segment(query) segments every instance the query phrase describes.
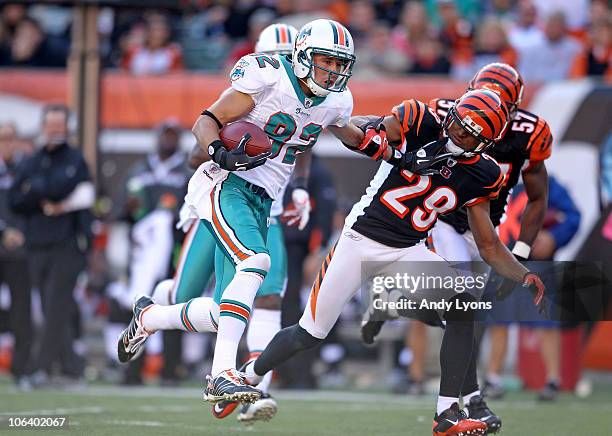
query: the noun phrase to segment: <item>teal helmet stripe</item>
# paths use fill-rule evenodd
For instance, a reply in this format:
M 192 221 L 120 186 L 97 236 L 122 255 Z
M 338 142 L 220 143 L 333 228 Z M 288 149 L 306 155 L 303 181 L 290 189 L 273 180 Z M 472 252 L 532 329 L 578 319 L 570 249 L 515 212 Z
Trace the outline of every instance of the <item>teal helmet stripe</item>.
M 288 43 L 293 43 L 292 36 L 289 27 L 286 25 L 284 25 L 287 35 Z
M 280 36 L 279 27 L 277 27 L 279 26 L 275 27 L 276 40 L 277 45 L 278 44 L 280 43 Z
M 329 21 L 330 26 L 332 27 L 334 38 L 334 44 L 338 44 L 339 38 L 338 31 L 333 21 Z

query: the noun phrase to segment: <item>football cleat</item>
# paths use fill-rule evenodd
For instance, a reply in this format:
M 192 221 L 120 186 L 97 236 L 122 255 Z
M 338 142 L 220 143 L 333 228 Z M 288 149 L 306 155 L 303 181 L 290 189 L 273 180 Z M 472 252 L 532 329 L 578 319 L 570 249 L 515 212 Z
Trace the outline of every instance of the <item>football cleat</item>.
M 559 391 L 559 385 L 555 382 L 549 382 L 543 389 L 539 391 L 538 396 L 538 401 L 556 401 Z
M 496 433 L 501 429 L 502 423 L 501 418 L 491 411 L 482 396 L 478 395 L 472 397 L 466 407 L 470 418 L 478 420 L 485 423 L 487 426 L 486 434 L 491 434 Z
M 263 395 L 261 391 L 245 383 L 244 374 L 232 368 L 221 372 L 214 377 L 207 375 L 208 382 L 204 392 L 204 400 L 212 403 L 216 403 L 224 401 L 252 403 L 258 400 Z
M 222 402 L 215 403 L 212 408 L 212 414 L 215 418 L 222 419 L 230 415 L 237 408 L 240 403 L 232 401 L 220 401 Z
M 142 296 L 133 304 L 133 315 L 128 326 L 120 335 L 118 341 L 118 358 L 121 363 L 125 363 L 136 359 L 144 349 L 142 347 L 150 334 L 142 327 L 141 320 L 141 315 L 146 308 L 154 304 L 154 302 L 149 296 Z
M 377 336 L 382 328 L 384 321 L 373 321 L 369 320 L 363 322 L 361 326 L 361 334 L 362 340 L 365 344 L 370 345 L 374 343 Z
M 237 420 L 251 426 L 255 421 L 268 421 L 276 415 L 278 409 L 276 401 L 268 394 L 263 394 L 260 399 L 251 404 L 251 403 L 244 404 L 237 418 Z
M 484 387 L 482 391 L 484 396 L 491 398 L 489 399 L 497 400 L 501 399 L 505 396 L 506 390 L 499 384 L 494 383 L 487 380 Z
M 484 435 L 487 428 L 486 424 L 478 420 L 468 418 L 463 410 L 460 410 L 457 403 L 453 403 L 451 407 L 447 409 L 439 415 L 435 415 L 433 423 L 433 436 L 463 436 Z

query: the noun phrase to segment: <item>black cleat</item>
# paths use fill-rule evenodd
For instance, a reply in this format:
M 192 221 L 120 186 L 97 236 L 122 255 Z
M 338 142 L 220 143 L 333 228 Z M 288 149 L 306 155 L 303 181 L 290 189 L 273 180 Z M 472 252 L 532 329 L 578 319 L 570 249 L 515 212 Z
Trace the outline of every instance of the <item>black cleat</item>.
M 451 407 L 447 409 L 439 415 L 435 415 L 433 423 L 433 436 L 463 436 L 484 435 L 487 428 L 486 424 L 478 420 L 474 419 L 468 418 L 463 410 L 460 410 L 457 403 L 453 403 Z
M 204 392 L 204 400 L 213 403 L 218 403 L 223 401 L 252 403 L 258 400 L 263 395 L 261 391 L 245 383 L 244 375 L 235 369 L 229 369 L 221 372 L 214 377 L 207 376 L 208 382 Z
M 127 328 L 120 334 L 118 341 L 118 358 L 121 363 L 125 363 L 136 359 L 144 349 L 142 346 L 150 334 L 142 327 L 140 318 L 144 310 L 155 303 L 149 296 L 142 296 L 133 304 L 133 316 Z
M 487 430 L 485 434 L 492 434 L 496 433 L 501 429 L 502 423 L 501 418 L 491 411 L 482 396 L 476 395 L 470 399 L 470 403 L 466 405 L 470 418 L 478 420 L 486 424 L 487 426 Z
M 370 345 L 374 343 L 377 335 L 378 335 L 385 321 L 372 321 L 368 320 L 363 322 L 361 326 L 361 333 L 362 341 L 366 344 Z
M 500 400 L 505 396 L 506 392 L 504 388 L 499 384 L 493 383 L 487 380 L 484 387 L 482 391 L 483 395 L 491 399 L 496 400 Z
M 558 383 L 554 382 L 549 382 L 538 394 L 538 401 L 556 401 L 559 391 L 559 387 Z

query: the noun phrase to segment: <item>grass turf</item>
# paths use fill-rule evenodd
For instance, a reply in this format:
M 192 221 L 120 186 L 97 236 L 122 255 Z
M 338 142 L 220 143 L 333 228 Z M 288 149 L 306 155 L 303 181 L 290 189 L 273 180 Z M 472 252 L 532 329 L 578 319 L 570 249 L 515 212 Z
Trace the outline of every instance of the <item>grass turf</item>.
M 214 419 L 210 413 L 210 406 L 202 401 L 199 389 L 183 388 L 126 388 L 106 386 L 91 386 L 78 391 L 42 390 L 29 393 L 17 393 L 10 384 L 2 383 L 0 387 L 0 416 L 4 422 L 9 415 L 68 415 L 70 425 L 68 430 L 43 430 L 52 434 L 97 435 L 195 435 L 351 435 L 431 435 L 431 422 L 434 400 L 432 396 L 417 398 L 378 393 L 321 391 L 315 392 L 280 392 L 276 394 L 279 405 L 279 413 L 273 421 L 248 428 L 236 421 L 237 412 L 223 420 Z M 612 430 L 612 386 L 598 387 L 591 397 L 581 400 L 564 393 L 556 403 L 544 404 L 536 402 L 532 393 L 511 393 L 506 401 L 490 402 L 491 408 L 503 418 L 502 435 L 609 435 Z M 0 433 L 8 433 L 5 427 L 0 429 Z M 21 433 L 40 433 L 40 430 Z

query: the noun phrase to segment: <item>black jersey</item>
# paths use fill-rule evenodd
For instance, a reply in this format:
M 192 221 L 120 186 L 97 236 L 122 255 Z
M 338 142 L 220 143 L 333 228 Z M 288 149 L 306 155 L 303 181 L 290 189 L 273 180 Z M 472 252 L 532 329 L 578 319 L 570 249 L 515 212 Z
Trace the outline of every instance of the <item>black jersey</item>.
M 515 117 L 510 123 L 507 132 L 502 140 L 485 152 L 494 158 L 498 163 L 504 175 L 502 186 L 498 197 L 490 202 L 490 215 L 493 225 L 497 227 L 503 217 L 512 188 L 518 183 L 521 172 L 527 171 L 533 166 L 548 158 L 551 154 L 552 136 L 550 129 L 545 120 L 529 112 L 519 109 Z M 462 233 L 469 229 L 466 210 L 462 208 L 441 218 L 441 220 L 453 226 L 457 232 Z M 440 118 L 444 118 L 450 107 L 454 104 L 454 100 L 448 99 L 435 99 L 428 104 Z
M 418 175 L 405 170 L 401 171 L 387 162 L 383 162 L 361 200 L 353 208 L 346 221 L 346 225 L 367 237 L 387 246 L 401 248 L 412 246 L 427 237 L 428 230 L 434 225 L 439 215 L 449 213 L 463 206 L 471 206 L 497 196 L 503 180 L 502 171 L 493 158 L 484 155 L 468 159 L 450 159 L 436 163 L 436 167 L 440 169 L 440 174 L 432 175 Z M 402 126 L 403 149 L 410 151 L 426 145 L 430 147 L 443 147 L 447 139 L 440 139 L 441 125 L 439 119 L 424 103 L 414 100 L 407 100 L 393 109 L 393 114 Z

